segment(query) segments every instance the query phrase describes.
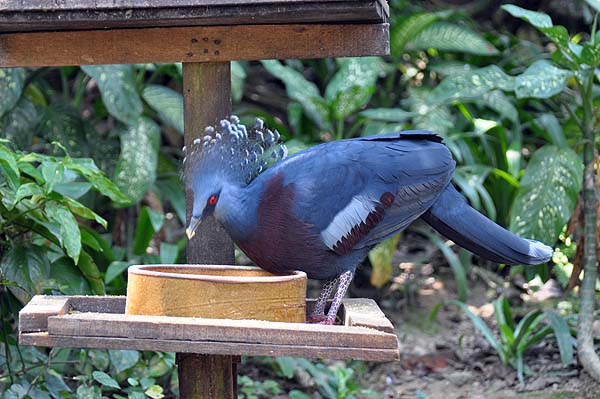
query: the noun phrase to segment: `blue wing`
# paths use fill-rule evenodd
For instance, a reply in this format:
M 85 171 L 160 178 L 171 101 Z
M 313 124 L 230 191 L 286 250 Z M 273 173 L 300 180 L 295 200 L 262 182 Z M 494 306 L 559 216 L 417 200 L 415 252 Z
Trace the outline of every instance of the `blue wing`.
M 295 195 L 295 215 L 301 220 L 313 226 L 327 247 L 339 254 L 344 254 L 353 249 L 369 247 L 402 230 L 429 208 L 451 179 L 455 164 L 448 150 L 437 135 L 425 131 L 409 131 L 340 141 L 319 145 L 288 158 L 267 171 L 271 173 L 284 172 L 286 186 L 293 183 Z

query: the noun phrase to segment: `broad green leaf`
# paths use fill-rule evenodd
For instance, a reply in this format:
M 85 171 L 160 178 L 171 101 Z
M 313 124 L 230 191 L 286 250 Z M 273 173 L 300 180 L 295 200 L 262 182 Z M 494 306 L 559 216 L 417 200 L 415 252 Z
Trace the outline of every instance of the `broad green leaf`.
M 81 197 L 87 193 L 93 186 L 90 182 L 76 182 L 72 181 L 67 183 L 59 183 L 54 186 L 54 191 L 72 199 L 77 199 Z
M 143 207 L 139 215 L 135 233 L 133 251 L 135 255 L 142 255 L 146 253 L 146 250 L 154 234 L 161 229 L 164 219 L 164 215 L 147 207 Z
M 64 178 L 65 168 L 63 162 L 57 162 L 45 160 L 41 163 L 40 169 L 43 177 L 46 183 L 47 190 L 48 192 L 52 191 L 55 184 L 62 182 Z
M 370 119 L 375 120 L 390 122 L 405 122 L 414 116 L 416 114 L 404 110 L 399 108 L 373 108 L 360 112 L 360 115 Z
M 120 387 L 117 381 L 104 372 L 100 371 L 93 371 L 92 373 L 92 377 L 99 383 L 104 386 L 116 389 L 120 389 Z
M 136 90 L 132 65 L 98 65 L 96 66 L 81 66 L 82 70 L 89 76 L 95 80 L 99 89 L 105 106 L 109 113 L 114 117 L 125 124 L 136 125 L 143 111 L 143 105 L 139 95 Z
M 508 75 L 496 65 L 491 65 L 483 68 L 470 70 L 456 75 L 446 77 L 431 93 L 429 99 L 432 102 L 437 103 L 446 102 L 457 99 L 472 99 L 477 98 L 490 91 L 496 89 L 500 89 L 506 91 L 510 91 L 514 89 L 515 81 L 513 77 Z
M 30 197 L 36 195 L 42 195 L 43 191 L 39 185 L 35 183 L 25 183 L 19 187 L 15 195 L 14 204 L 16 204 L 24 198 Z
M 160 137 L 160 130 L 157 124 L 148 118 L 143 117 L 121 134 L 121 154 L 116 168 L 114 181 L 122 192 L 129 198 L 131 203 L 136 203 L 145 195 L 148 189 L 155 179 Z
M 50 277 L 55 280 L 59 290 L 65 295 L 91 295 L 92 293 L 88 282 L 76 265 L 74 264 L 72 259 L 67 257 L 61 257 L 52 263 L 50 271 Z
M 325 92 L 325 99 L 332 107 L 333 116 L 337 119 L 341 121 L 364 105 L 368 103 L 375 89 L 375 84 L 379 74 L 379 63 L 380 61 L 378 57 L 357 57 L 337 60 L 342 64 L 340 68 L 329 82 Z
M 21 96 L 26 76 L 25 68 L 0 68 L 0 117 L 15 106 Z
M 573 76 L 573 72 L 556 67 L 546 60 L 538 60 L 533 64 L 522 74 L 515 78 L 515 93 L 518 98 L 532 97 L 539 98 L 548 98 L 561 92 L 566 86 L 569 78 Z
M 435 72 L 444 76 L 449 76 L 454 75 L 465 72 L 469 70 L 473 69 L 473 66 L 464 62 L 458 61 L 440 61 L 427 66 L 429 69 Z
M 45 213 L 48 217 L 50 221 L 57 223 L 60 227 L 60 241 L 68 256 L 73 259 L 76 264 L 78 263 L 81 250 L 81 237 L 77 221 L 69 209 L 65 206 L 54 201 L 50 201 L 46 204 Z
M 93 211 L 77 201 L 67 197 L 63 197 L 66 205 L 72 213 L 87 219 L 94 220 L 101 225 L 106 229 L 107 227 L 107 221 L 99 215 Z
M 42 293 L 48 285 L 48 280 L 50 273 L 50 267 L 45 248 L 33 245 L 15 245 L 6 252 L 1 258 L 0 269 L 2 276 L 8 280 L 17 284 L 19 288 L 9 287 L 11 291 L 22 303 L 26 303 L 30 300 L 32 295 Z
M 70 154 L 77 156 L 82 156 L 85 148 L 89 146 L 85 128 L 85 124 L 79 112 L 71 103 L 64 100 L 59 100 L 43 108 L 39 125 L 39 134 L 48 142 L 58 141 L 67 148 Z M 62 152 L 58 149 L 54 149 L 53 154 L 57 155 Z
M 515 5 L 507 4 L 500 7 L 509 13 L 513 16 L 524 20 L 532 25 L 537 28 L 549 28 L 553 26 L 552 20 L 547 14 L 528 10 Z
M 493 90 L 482 94 L 481 100 L 485 105 L 495 111 L 503 117 L 508 119 L 514 123 L 518 122 L 518 111 L 510 99 L 500 90 Z
M 100 387 L 96 386 L 88 386 L 83 384 L 78 387 L 76 392 L 77 396 L 77 399 L 101 399 L 102 397 L 102 393 Z
M 459 300 L 467 300 L 468 292 L 467 271 L 468 265 L 463 264 L 459 258 L 447 244 L 447 243 L 436 234 L 425 228 L 417 228 L 417 231 L 425 236 L 437 246 L 445 257 L 452 269 L 457 287 Z
M 108 350 L 112 368 L 113 367 L 118 374 L 129 369 L 136 365 L 140 358 L 140 355 L 138 351 L 130 350 Z
M 581 159 L 571 148 L 559 148 L 548 144 L 534 153 L 526 169 L 510 213 L 510 230 L 520 236 L 538 240 L 550 245 L 554 243 L 568 220 L 575 206 L 582 182 L 583 166 Z
M 106 177 L 104 175 L 96 165 L 92 159 L 80 158 L 76 159 L 70 159 L 66 164 L 67 168 L 74 170 L 90 182 L 97 191 L 113 200 L 117 206 L 127 204 L 129 200 L 118 188 L 115 184 Z
M 492 44 L 483 38 L 477 33 L 463 26 L 443 21 L 437 21 L 428 26 L 419 33 L 407 44 L 406 48 L 410 50 L 417 50 L 433 48 L 441 51 L 445 51 L 467 53 L 479 55 L 497 55 L 499 52 Z
M 562 148 L 567 146 L 566 138 L 561 124 L 557 117 L 551 113 L 544 113 L 534 120 L 534 124 L 535 122 L 534 129 L 538 127 L 544 137 L 552 144 L 558 147 Z
M 106 271 L 104 280 L 105 284 L 109 284 L 111 282 L 117 277 L 123 273 L 128 267 L 130 263 L 123 261 L 112 261 Z
M 269 73 L 281 80 L 285 84 L 287 93 L 289 98 L 302 104 L 305 113 L 319 128 L 329 131 L 333 130 L 329 117 L 329 110 L 319 92 L 317 86 L 313 83 L 305 79 L 301 73 L 289 67 L 283 66 L 279 61 L 271 60 L 261 61 L 263 65 Z
M 282 375 L 289 379 L 293 378 L 295 373 L 296 363 L 293 357 L 277 357 L 276 360 Z
M 160 258 L 161 264 L 175 264 L 177 260 L 179 253 L 179 249 L 178 245 L 174 244 L 170 244 L 165 242 L 161 242 L 160 247 Z
M 27 97 L 23 96 L 12 109 L 11 111 L 6 113 L 0 120 L 0 137 L 4 137 L 13 143 L 16 148 L 30 148 L 39 118 L 37 111 L 33 103 Z
M 413 14 L 405 18 L 402 18 L 398 23 L 394 25 L 390 33 L 390 39 L 391 53 L 395 56 L 401 56 L 406 46 L 413 38 L 439 18 L 436 14 L 430 13 L 420 13 L 418 14 Z
M 388 282 L 392 278 L 393 266 L 392 262 L 394 254 L 395 254 L 400 235 L 398 234 L 380 243 L 368 253 L 368 257 L 372 266 L 371 283 L 375 287 L 380 288 Z
M 47 368 L 44 372 L 43 376 L 44 382 L 44 386 L 52 396 L 54 398 L 69 397 L 72 390 L 66 383 L 63 376 L 55 370 L 51 368 Z
M 183 100 L 183 96 L 179 93 L 167 87 L 158 85 L 149 85 L 144 88 L 142 95 L 143 98 L 157 113 L 161 121 L 166 124 L 175 129 L 182 134 L 184 133 Z
M 429 130 L 444 137 L 454 125 L 454 117 L 450 112 L 447 106 L 443 105 L 433 104 L 427 99 L 431 94 L 431 90 L 420 88 L 410 88 L 407 101 L 410 111 L 417 115 L 413 118 L 414 129 Z
M 99 252 L 103 252 L 103 249 L 100 243 L 95 236 L 90 233 L 88 229 L 82 229 L 81 231 L 80 229 L 82 244 L 87 246 L 95 251 Z
M 581 61 L 586 64 L 592 67 L 596 68 L 600 62 L 600 43 L 593 44 L 589 43 L 585 43 L 583 46 L 581 56 Z
M 80 259 L 77 265 L 80 270 L 87 280 L 94 294 L 99 295 L 105 295 L 105 288 L 98 267 L 90 256 L 83 250 L 80 255 Z
M 20 173 L 17 162 L 15 158 L 14 153 L 5 146 L 0 143 L 0 171 L 7 177 L 10 184 L 13 190 L 17 190 L 20 184 Z
M 162 387 L 158 385 L 153 385 L 144 391 L 144 394 L 153 399 L 162 399 L 164 396 Z
M 242 99 L 245 79 L 247 75 L 245 70 L 241 63 L 236 61 L 231 61 L 231 93 L 233 101 L 238 102 Z

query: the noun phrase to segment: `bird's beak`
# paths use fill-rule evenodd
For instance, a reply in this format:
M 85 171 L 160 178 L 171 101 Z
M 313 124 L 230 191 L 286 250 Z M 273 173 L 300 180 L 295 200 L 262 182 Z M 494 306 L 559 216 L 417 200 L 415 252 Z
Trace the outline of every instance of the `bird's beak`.
M 201 223 L 201 219 L 199 218 L 192 217 L 190 221 L 190 223 L 186 230 L 186 234 L 188 238 L 188 240 L 190 240 L 195 236 L 195 232 Z

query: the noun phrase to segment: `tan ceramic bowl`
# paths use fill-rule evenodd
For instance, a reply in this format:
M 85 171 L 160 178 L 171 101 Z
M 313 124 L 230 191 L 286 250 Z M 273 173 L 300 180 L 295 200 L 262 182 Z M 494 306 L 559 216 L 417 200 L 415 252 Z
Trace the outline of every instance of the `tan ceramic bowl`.
M 128 268 L 128 286 L 126 304 L 126 314 L 158 315 L 192 317 L 265 320 L 272 321 L 305 322 L 306 275 L 304 272 L 294 272 L 284 275 L 275 275 L 256 267 L 212 265 L 135 265 Z

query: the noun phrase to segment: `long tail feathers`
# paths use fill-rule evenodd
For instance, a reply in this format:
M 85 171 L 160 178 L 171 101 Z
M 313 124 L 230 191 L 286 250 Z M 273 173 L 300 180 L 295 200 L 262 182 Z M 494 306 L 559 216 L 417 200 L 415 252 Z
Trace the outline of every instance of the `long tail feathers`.
M 421 216 L 424 220 L 439 232 L 459 245 L 482 257 L 495 262 L 513 265 L 517 264 L 534 265 L 544 263 L 550 260 L 553 252 L 552 248 L 538 241 L 521 238 L 498 225 L 468 205 L 465 199 L 450 183 L 428 211 Z

